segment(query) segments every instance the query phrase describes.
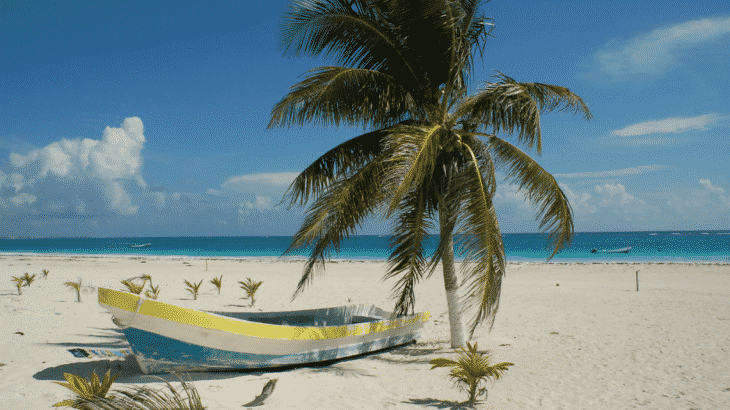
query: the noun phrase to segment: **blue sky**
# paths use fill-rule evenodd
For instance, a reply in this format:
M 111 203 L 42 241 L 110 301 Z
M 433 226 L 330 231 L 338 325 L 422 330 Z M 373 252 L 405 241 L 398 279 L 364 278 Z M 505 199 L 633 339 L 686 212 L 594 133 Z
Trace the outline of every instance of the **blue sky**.
M 62 237 L 270 235 L 293 235 L 303 218 L 303 209 L 277 205 L 292 178 L 329 148 L 361 133 L 362 129 L 315 127 L 266 130 L 271 109 L 306 70 L 329 63 L 323 59 L 283 58 L 277 33 L 288 0 L 222 2 L 0 2 L 0 236 Z M 659 2 L 562 2 L 493 0 L 482 8 L 497 24 L 473 79 L 475 90 L 498 70 L 519 81 L 565 85 L 584 99 L 595 117 L 590 121 L 557 112 L 542 117 L 543 155 L 537 161 L 557 178 L 572 203 L 577 231 L 689 230 L 730 230 L 730 165 L 730 3 L 725 1 Z M 536 232 L 535 212 L 513 185 L 503 183 L 495 200 L 503 232 Z M 387 222 L 372 220 L 363 227 L 363 234 L 387 234 Z

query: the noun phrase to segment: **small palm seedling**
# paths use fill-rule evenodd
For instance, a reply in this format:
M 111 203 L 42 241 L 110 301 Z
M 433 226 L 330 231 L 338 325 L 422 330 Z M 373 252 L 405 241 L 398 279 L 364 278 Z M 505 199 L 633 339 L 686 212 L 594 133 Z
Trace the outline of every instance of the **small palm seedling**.
M 449 377 L 453 379 L 459 387 L 466 390 L 469 396 L 468 404 L 474 406 L 477 396 L 484 392 L 486 399 L 487 391 L 486 387 L 479 388 L 482 381 L 488 380 L 492 378 L 496 380 L 501 378 L 504 371 L 508 370 L 508 367 L 515 364 L 507 362 L 498 363 L 492 366 L 489 365 L 489 355 L 486 353 L 481 353 L 477 351 L 477 343 L 475 342 L 473 346 L 467 342 L 467 349 L 461 348 L 460 356 L 458 361 L 444 358 L 437 358 L 430 361 L 433 366 L 431 369 L 439 367 L 450 367 L 451 371 Z
M 81 400 L 91 410 L 204 410 L 199 393 L 192 382 L 185 382 L 177 375 L 182 385 L 182 391 L 176 388 L 169 382 L 156 376 L 152 376 L 164 382 L 169 393 L 161 389 L 156 389 L 145 386 L 126 387 L 115 391 L 108 397 L 89 400 L 85 399 Z
M 23 284 L 26 286 L 30 287 L 30 285 L 34 280 L 37 274 L 29 275 L 28 272 L 25 272 L 23 276 L 21 277 L 25 283 Z
M 145 294 L 146 297 L 156 300 L 159 295 L 160 290 L 159 285 L 155 287 L 150 284 L 151 289 L 146 291 Z
M 199 289 L 202 284 L 203 280 L 196 284 L 185 280 L 185 285 L 186 283 L 187 288 L 186 290 L 190 292 L 193 296 L 195 301 L 196 300 L 199 292 Z
M 13 276 L 11 280 L 14 282 L 15 282 L 15 286 L 17 287 L 19 296 L 20 295 L 22 295 L 22 287 L 25 281 L 24 280 L 22 277 L 19 277 Z
M 142 291 L 144 286 L 144 282 L 141 286 L 135 283 L 131 280 L 122 280 L 121 283 L 126 287 L 129 292 L 135 294 L 139 295 Z
M 258 289 L 262 284 L 264 282 L 255 282 L 248 277 L 246 282 L 240 281 L 238 282 L 241 284 L 241 288 L 245 290 L 248 296 L 251 300 L 251 306 L 253 306 L 255 302 L 255 294 Z
M 49 270 L 48 269 L 44 269 L 42 270 L 43 278 L 46 279 L 47 279 L 49 272 Z
M 220 295 L 221 288 L 222 284 L 222 276 L 224 275 L 221 275 L 220 278 L 214 278 L 210 280 L 211 283 L 215 285 L 218 291 L 219 295 Z
M 64 285 L 65 285 L 72 288 L 76 290 L 77 296 L 77 302 L 81 302 L 81 298 L 80 293 L 82 280 L 80 279 L 76 282 L 65 282 Z
M 152 280 L 151 276 L 147 274 L 144 274 L 138 277 L 138 278 L 143 280 L 143 286 L 148 280 L 150 283 L 151 286 L 152 284 Z
M 82 377 L 69 373 L 64 373 L 64 377 L 68 383 L 58 382 L 53 382 L 71 390 L 78 398 L 70 399 L 54 404 L 53 407 L 70 407 L 83 410 L 89 409 L 88 402 L 94 403 L 104 398 L 115 380 L 119 375 L 119 373 L 110 378 L 110 370 L 108 370 L 102 382 L 94 370 L 92 375 L 88 381 Z

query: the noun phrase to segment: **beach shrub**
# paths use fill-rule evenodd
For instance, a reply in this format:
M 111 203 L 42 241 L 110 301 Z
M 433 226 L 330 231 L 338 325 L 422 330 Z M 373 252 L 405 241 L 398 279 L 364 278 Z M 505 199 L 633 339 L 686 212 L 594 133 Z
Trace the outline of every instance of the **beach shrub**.
M 131 280 L 122 280 L 121 283 L 126 287 L 128 292 L 139 295 L 142 291 L 144 286 L 144 282 L 141 286 L 135 283 Z
M 196 299 L 197 301 L 197 296 L 199 292 L 199 289 L 202 284 L 203 280 L 196 284 L 185 280 L 185 283 L 187 287 L 186 291 L 187 289 L 193 296 L 195 301 Z
M 245 290 L 248 298 L 252 301 L 250 306 L 253 306 L 255 302 L 255 294 L 258 289 L 262 284 L 264 282 L 254 282 L 251 278 L 247 278 L 247 282 L 239 281 L 240 285 L 241 283 L 241 288 Z
M 471 344 L 467 341 L 467 349 L 460 348 L 460 355 L 457 361 L 444 358 L 437 358 L 430 361 L 432 369 L 440 367 L 450 367 L 451 371 L 449 377 L 455 381 L 458 387 L 467 392 L 469 396 L 468 400 L 468 404 L 474 406 L 477 396 L 484 392 L 486 401 L 487 387 L 480 388 L 481 383 L 492 378 L 496 380 L 501 378 L 504 371 L 508 370 L 508 367 L 515 364 L 507 362 L 498 363 L 492 366 L 489 365 L 489 355 L 486 353 L 481 353 L 477 351 L 477 343 Z
M 143 280 L 143 286 L 148 280 L 150 283 L 151 286 L 152 284 L 152 280 L 151 276 L 147 274 L 144 274 L 138 277 L 138 278 Z
M 46 279 L 47 279 L 48 273 L 49 275 L 49 271 L 48 269 L 44 269 L 42 270 L 43 278 Z
M 14 282 L 15 282 L 15 286 L 17 287 L 19 296 L 20 295 L 22 295 L 22 287 L 25 281 L 24 280 L 22 277 L 19 277 L 13 276 L 11 280 Z
M 224 275 L 221 275 L 220 278 L 214 278 L 210 280 L 211 283 L 215 285 L 218 291 L 219 295 L 220 295 L 221 288 L 222 284 L 222 276 Z
M 94 399 L 81 399 L 87 410 L 204 410 L 199 393 L 192 382 L 185 382 L 178 376 L 183 388 L 177 389 L 167 381 L 157 376 L 151 376 L 164 382 L 169 393 L 163 390 L 144 386 L 125 387 L 114 391 L 106 397 Z
M 30 276 L 28 272 L 25 272 L 23 276 L 21 277 L 25 283 L 23 284 L 26 286 L 30 287 L 30 285 L 34 280 L 36 276 L 36 274 L 31 275 Z
M 80 279 L 76 282 L 72 282 L 68 281 L 63 284 L 65 285 L 72 288 L 76 290 L 77 296 L 77 302 L 81 302 L 80 292 L 82 280 Z
M 156 300 L 159 295 L 160 290 L 159 285 L 155 287 L 155 286 L 150 285 L 151 289 L 146 291 L 145 294 L 146 297 Z
M 71 390 L 77 397 L 74 399 L 70 399 L 54 404 L 53 407 L 70 407 L 76 409 L 86 410 L 90 409 L 87 402 L 96 402 L 105 397 L 111 386 L 120 373 L 110 377 L 110 370 L 108 370 L 102 382 L 100 382 L 99 378 L 95 371 L 92 372 L 92 375 L 88 381 L 82 377 L 69 373 L 64 373 L 64 377 L 68 383 L 58 382 L 53 382 Z

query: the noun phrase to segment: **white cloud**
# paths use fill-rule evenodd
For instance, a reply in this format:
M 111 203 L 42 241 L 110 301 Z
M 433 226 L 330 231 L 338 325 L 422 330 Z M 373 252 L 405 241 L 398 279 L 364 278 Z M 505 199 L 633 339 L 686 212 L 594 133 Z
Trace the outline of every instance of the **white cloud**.
M 102 214 L 106 211 L 121 215 L 130 215 L 139 211 L 124 186 L 124 180 L 136 181 L 139 187 L 146 186 L 141 174 L 142 164 L 141 152 L 145 142 L 142 121 L 135 116 L 124 120 L 120 128 L 106 127 L 100 140 L 84 139 L 61 139 L 42 148 L 31 150 L 25 154 L 11 153 L 8 158 L 8 169 L 0 176 L 0 197 L 11 198 L 9 202 L 15 206 L 14 212 L 24 215 L 58 216 L 66 218 L 76 216 L 83 217 L 89 214 Z
M 262 191 L 268 191 L 272 189 L 279 191 L 285 190 L 300 173 L 288 172 L 281 172 L 279 173 L 271 173 L 249 174 L 231 177 L 222 184 L 223 188 L 237 192 L 256 193 Z
M 707 127 L 713 124 L 723 117 L 717 114 L 708 114 L 700 116 L 684 118 L 680 117 L 661 120 L 644 122 L 628 126 L 619 130 L 612 131 L 611 134 L 615 136 L 627 137 L 632 136 L 638 136 L 652 134 L 680 133 L 692 130 L 703 130 Z
M 36 201 L 37 198 L 33 195 L 31 195 L 26 193 L 22 193 L 10 198 L 10 202 L 17 206 L 25 204 L 30 204 Z
M 725 189 L 721 187 L 717 187 L 712 184 L 710 180 L 706 179 L 700 179 L 699 181 L 707 190 L 720 193 L 724 193 Z
M 251 194 L 255 196 L 268 197 L 277 202 L 281 200 L 284 194 L 292 182 L 300 173 L 290 172 L 280 172 L 278 173 L 271 173 L 249 174 L 231 177 L 222 184 L 221 188 L 235 193 L 244 194 Z
M 613 41 L 607 44 L 605 48 L 594 55 L 594 60 L 600 71 L 614 81 L 626 80 L 638 74 L 658 74 L 666 71 L 676 64 L 682 51 L 730 34 L 730 18 L 709 18 L 700 20 L 694 20 L 655 30 L 643 35 L 638 36 L 625 41 Z
M 247 210 L 258 210 L 260 211 L 265 210 L 269 210 L 273 208 L 273 201 L 271 197 L 265 196 L 256 196 L 253 201 L 246 201 L 242 203 L 239 209 L 239 213 L 247 213 Z
M 633 196 L 626 191 L 625 187 L 621 184 L 614 184 L 608 183 L 601 186 L 595 186 L 594 190 L 597 194 L 597 198 L 600 204 L 605 207 L 622 208 L 626 208 L 631 210 L 635 210 L 637 206 L 640 207 L 646 205 L 646 202 Z
M 655 165 L 642 166 L 627 168 L 616 170 L 589 172 L 558 174 L 553 174 L 557 178 L 597 178 L 620 177 L 632 175 L 640 175 L 649 173 L 674 168 L 670 166 L 654 164 Z

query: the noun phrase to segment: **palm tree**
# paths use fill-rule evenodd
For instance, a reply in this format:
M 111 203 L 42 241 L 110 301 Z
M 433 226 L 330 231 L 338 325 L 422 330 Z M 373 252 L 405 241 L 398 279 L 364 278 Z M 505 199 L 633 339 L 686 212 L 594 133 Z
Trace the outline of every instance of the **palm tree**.
M 480 323 L 494 324 L 505 267 L 503 243 L 492 200 L 496 189 L 495 167 L 501 167 L 539 210 L 541 230 L 550 233 L 554 255 L 568 243 L 573 231 L 572 210 L 556 179 L 524 152 L 498 135 L 503 133 L 541 154 L 540 114 L 558 109 L 592 116 L 582 99 L 564 87 L 535 83 L 520 83 L 501 73 L 472 95 L 467 95 L 474 57 L 481 55 L 494 24 L 479 11 L 481 0 L 298 0 L 286 11 L 282 39 L 285 55 L 325 55 L 343 65 L 314 68 L 273 108 L 269 127 L 312 124 L 362 126 L 371 130 L 326 152 L 296 178 L 285 195 L 291 206 L 311 203 L 304 222 L 286 253 L 302 248 L 312 248 L 294 297 L 303 289 L 343 240 L 353 234 L 365 218 L 377 213 L 394 219 L 387 278 L 399 277 L 392 291 L 396 301 L 394 314 L 403 315 L 414 309 L 414 286 L 442 263 L 453 347 L 465 346 L 465 336 L 461 315 L 463 307 L 477 309 L 470 328 L 470 338 Z M 433 256 L 424 255 L 423 240 L 438 227 L 440 241 Z M 454 247 L 463 256 L 461 285 L 468 288 L 462 305 L 454 261 Z

